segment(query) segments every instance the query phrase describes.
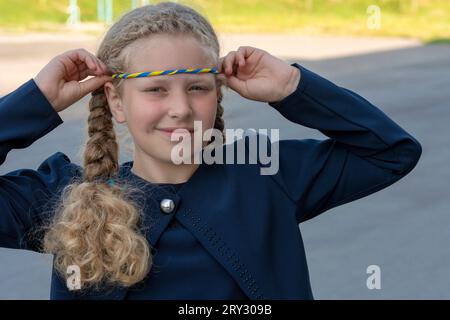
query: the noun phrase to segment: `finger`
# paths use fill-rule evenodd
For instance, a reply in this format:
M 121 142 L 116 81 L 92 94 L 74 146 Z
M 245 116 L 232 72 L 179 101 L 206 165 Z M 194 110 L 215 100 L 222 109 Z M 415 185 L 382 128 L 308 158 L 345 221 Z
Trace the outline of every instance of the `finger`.
M 87 64 L 83 62 L 83 63 L 76 66 L 76 70 L 75 70 L 69 75 L 69 79 L 71 80 L 75 80 L 80 81 L 90 75 L 95 75 L 95 72 L 87 66 Z
M 233 57 L 233 59 L 231 61 L 231 72 L 233 75 L 236 71 L 237 73 L 237 68 L 239 64 L 238 59 L 239 59 L 239 55 L 238 52 L 235 51 Z
M 95 72 L 91 70 L 86 68 L 85 70 L 79 72 L 79 78 L 80 80 L 84 80 L 86 77 L 91 76 L 95 76 L 96 74 Z
M 233 66 L 236 54 L 236 51 L 232 51 L 227 55 L 225 59 L 225 63 L 224 67 L 225 69 L 225 73 L 229 75 L 232 74 L 233 70 Z
M 105 63 L 99 59 L 97 58 L 103 71 L 103 72 L 106 76 L 107 73 L 108 75 L 109 69 Z
M 98 58 L 96 56 L 95 58 L 98 64 L 100 72 L 102 72 L 98 75 L 108 75 L 109 70 L 105 63 Z
M 227 71 L 227 59 L 229 55 L 229 52 L 224 58 L 223 56 L 222 63 L 222 70 L 225 75 Z
M 240 67 L 244 66 L 245 64 L 245 58 L 246 48 L 244 47 L 240 47 L 238 50 L 238 61 L 239 61 L 238 63 Z
M 111 69 L 111 68 L 106 65 L 106 74 L 109 75 L 113 75 L 115 73 L 114 70 Z
M 241 93 L 245 92 L 246 84 L 245 86 L 245 81 L 241 80 L 238 78 L 232 75 L 230 76 L 228 76 L 226 80 L 226 86 L 232 89 L 237 92 Z
M 81 52 L 86 55 L 88 60 L 92 62 L 94 67 L 93 70 L 98 71 L 100 68 L 100 66 L 98 62 L 96 57 L 91 53 L 84 49 L 83 48 Z
M 112 70 L 102 61 L 97 57 L 95 55 L 94 58 L 97 64 L 100 71 L 98 74 L 99 75 L 106 75 L 113 74 Z
M 77 66 L 80 74 L 84 75 L 79 77 L 83 80 L 86 76 L 86 74 L 82 73 L 86 70 L 90 70 L 87 74 L 88 75 L 95 75 L 99 76 L 102 75 L 106 75 L 108 72 L 108 67 L 99 59 L 95 56 L 92 55 L 88 53 L 88 61 L 92 61 L 95 65 L 95 69 L 92 69 L 87 62 L 82 61 L 78 61 L 79 65 Z
M 222 57 L 219 59 L 218 68 L 219 73 L 223 73 L 223 65 L 224 57 Z
M 79 73 L 83 72 L 87 70 L 90 70 L 86 63 L 84 63 L 79 65 L 78 64 L 77 69 Z
M 84 60 L 89 68 L 90 69 L 94 71 L 97 68 L 95 63 L 92 57 L 88 55 L 84 55 L 80 58 Z
M 243 54 L 245 59 L 249 58 L 255 51 L 256 49 L 255 47 L 247 46 L 243 46 L 239 48 L 242 50 L 240 50 Z M 265 51 L 260 49 L 259 49 L 261 51 Z
M 107 76 L 97 76 L 99 77 L 94 77 L 87 80 L 79 83 L 82 96 L 83 97 L 87 94 L 97 89 L 103 85 L 107 82 L 112 80 L 111 77 Z
M 92 60 L 95 65 L 95 69 L 94 71 L 96 75 L 101 75 L 103 74 L 103 70 L 102 69 L 99 61 L 94 55 L 90 54 L 89 53 L 89 58 Z
M 94 70 L 97 68 L 96 64 L 92 58 L 90 53 L 87 50 L 83 49 L 76 49 L 68 52 L 68 56 L 74 63 L 78 65 L 79 63 L 80 62 L 85 62 L 89 69 Z
M 97 65 L 96 74 L 100 75 L 103 74 L 103 71 L 101 66 L 100 63 L 96 57 L 92 57 L 92 58 L 96 64 Z

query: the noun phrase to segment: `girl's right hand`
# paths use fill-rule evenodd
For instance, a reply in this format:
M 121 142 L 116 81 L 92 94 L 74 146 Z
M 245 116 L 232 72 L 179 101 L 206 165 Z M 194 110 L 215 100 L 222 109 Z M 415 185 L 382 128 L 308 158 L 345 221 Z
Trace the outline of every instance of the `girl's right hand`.
M 107 82 L 112 80 L 110 71 L 107 66 L 94 55 L 84 49 L 76 49 L 62 53 L 51 60 L 36 76 L 34 80 L 39 88 L 54 108 L 56 112 L 60 112 L 76 102 L 89 93 L 102 86 Z M 87 76 L 94 76 L 94 77 L 82 82 Z

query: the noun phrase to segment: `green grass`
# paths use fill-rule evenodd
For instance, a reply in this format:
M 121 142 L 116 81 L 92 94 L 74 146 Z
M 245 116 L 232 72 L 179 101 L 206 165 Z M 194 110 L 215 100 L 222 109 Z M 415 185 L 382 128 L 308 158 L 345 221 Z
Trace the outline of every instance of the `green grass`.
M 429 42 L 438 43 L 448 43 L 450 36 L 450 1 L 446 0 L 221 0 L 185 0 L 180 2 L 191 6 L 207 17 L 218 32 L 248 32 L 322 34 L 378 36 L 396 36 L 416 38 Z M 67 18 L 67 12 L 68 0 L 0 0 L 0 31 L 7 32 L 54 31 L 61 30 Z M 82 22 L 95 22 L 97 18 L 97 5 L 95 0 L 79 0 Z M 368 12 L 366 8 L 370 5 L 378 5 L 381 10 L 381 29 L 372 30 L 367 27 Z M 131 0 L 114 0 L 114 15 L 115 19 L 131 8 Z M 150 1 L 154 3 L 162 1 Z

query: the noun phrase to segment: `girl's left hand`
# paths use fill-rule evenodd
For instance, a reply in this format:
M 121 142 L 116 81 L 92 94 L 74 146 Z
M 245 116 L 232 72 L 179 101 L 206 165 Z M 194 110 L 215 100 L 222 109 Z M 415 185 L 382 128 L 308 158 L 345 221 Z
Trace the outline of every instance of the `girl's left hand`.
M 236 51 L 231 51 L 224 57 L 220 58 L 218 71 L 225 74 L 227 85 L 242 96 L 242 97 L 257 101 L 266 102 L 278 102 L 294 92 L 300 80 L 300 70 L 280 59 L 271 55 L 266 51 L 256 48 L 248 46 L 242 46 Z

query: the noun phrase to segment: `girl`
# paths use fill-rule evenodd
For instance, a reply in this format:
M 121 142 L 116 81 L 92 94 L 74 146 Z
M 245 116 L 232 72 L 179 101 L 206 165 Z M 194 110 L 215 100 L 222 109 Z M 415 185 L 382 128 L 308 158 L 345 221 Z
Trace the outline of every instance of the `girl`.
M 381 111 L 356 93 L 336 85 L 296 63 L 290 65 L 260 49 L 244 46 L 219 59 L 218 38 L 207 20 L 189 7 L 171 2 L 141 7 L 126 14 L 107 32 L 95 56 L 82 49 L 70 51 L 56 57 L 33 79 L 0 100 L 0 164 L 11 149 L 27 147 L 63 122 L 58 114 L 90 92 L 88 134 L 82 167 L 72 163 L 65 154 L 58 152 L 46 159 L 37 170 L 21 169 L 0 177 L 0 244 L 5 247 L 52 253 L 54 257 L 51 290 L 51 299 L 313 299 L 304 249 L 298 224 L 335 207 L 366 196 L 389 186 L 409 173 L 415 166 L 421 154 L 421 145 Z M 319 130 L 330 138 L 323 140 L 282 140 L 267 147 L 279 149 L 279 170 L 271 175 L 260 175 L 261 164 L 174 164 L 170 156 L 175 143 L 169 138 L 177 127 L 193 131 L 195 121 L 202 121 L 202 133 L 212 128 L 224 131 L 221 85 L 227 86 L 246 98 L 267 103 L 290 121 Z M 188 68 L 209 68 L 218 67 L 220 75 L 212 73 L 164 75 L 144 78 L 111 79 L 111 68 L 129 73 Z M 134 141 L 134 160 L 118 165 L 119 151 L 112 119 L 126 125 Z M 216 140 L 212 139 L 202 144 L 201 151 Z M 81 83 L 89 74 L 95 77 Z

